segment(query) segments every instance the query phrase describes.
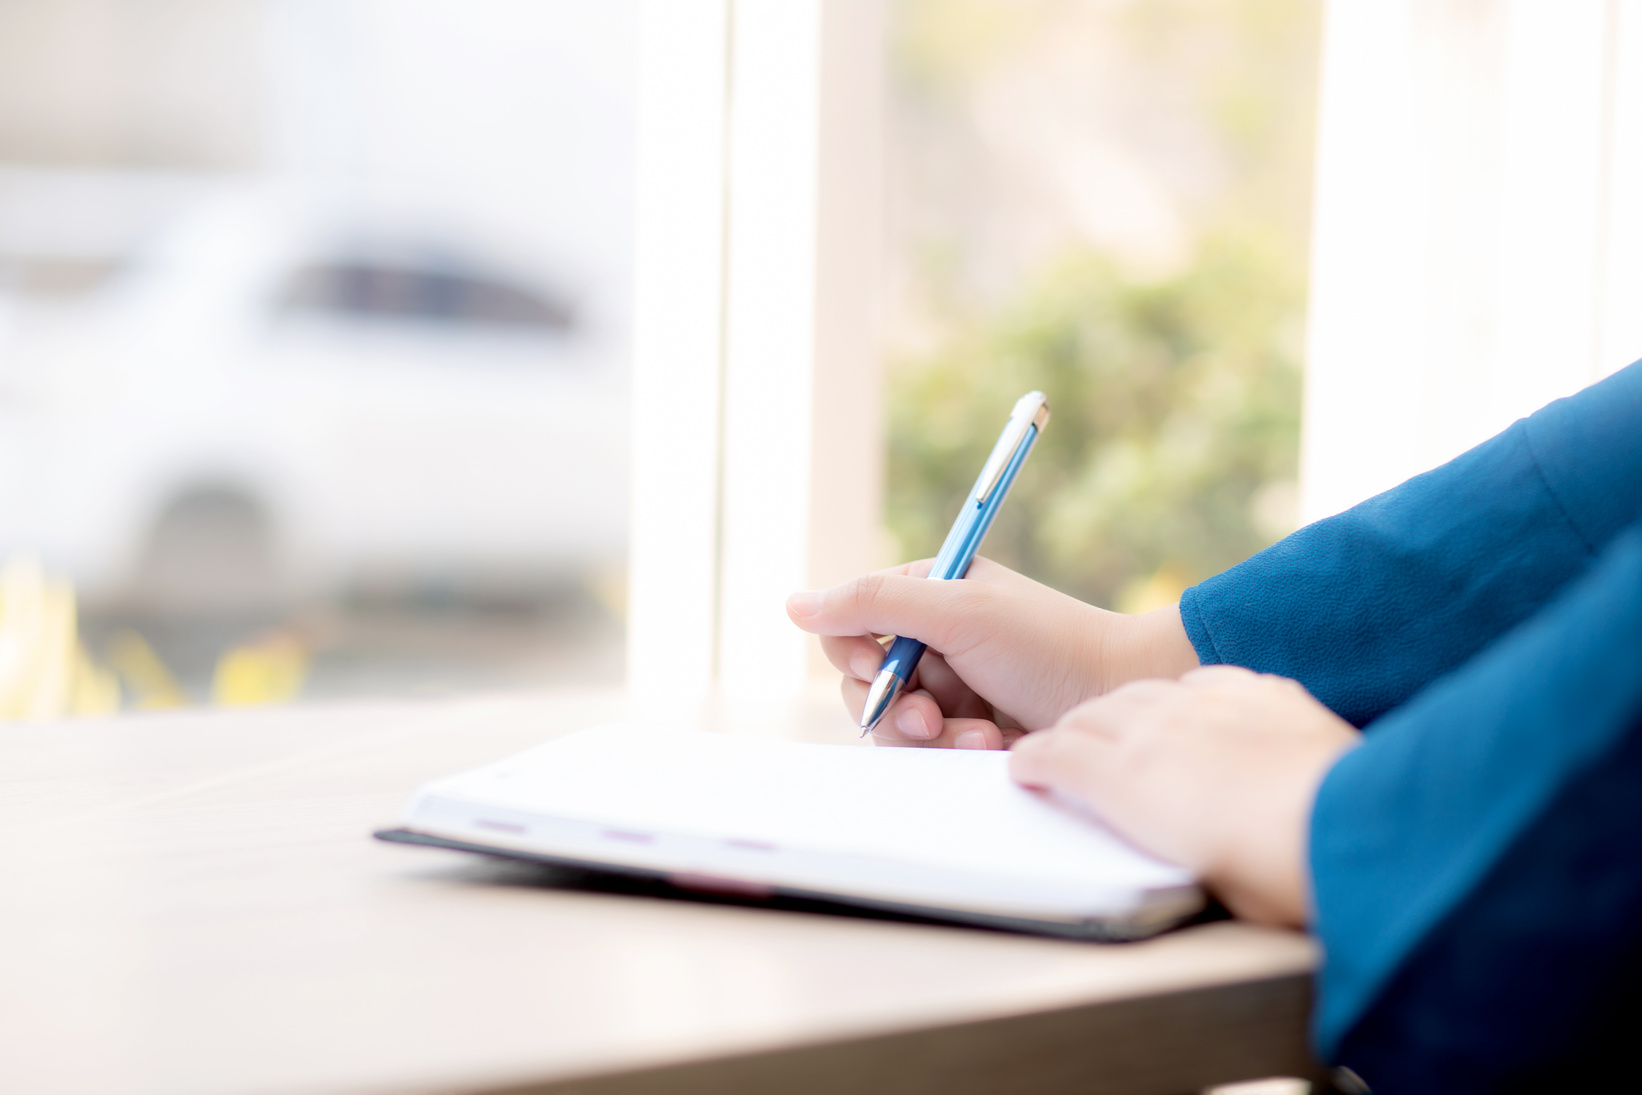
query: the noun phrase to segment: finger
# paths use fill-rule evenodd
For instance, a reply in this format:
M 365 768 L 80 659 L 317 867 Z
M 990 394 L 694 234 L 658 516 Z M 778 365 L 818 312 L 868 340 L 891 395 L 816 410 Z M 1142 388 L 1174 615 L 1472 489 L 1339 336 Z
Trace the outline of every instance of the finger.
M 939 735 L 927 740 L 914 740 L 901 737 L 887 737 L 874 733 L 875 745 L 904 747 L 1002 750 L 1005 740 L 1003 731 L 993 722 L 983 719 L 954 718 L 945 720 Z
M 927 607 L 920 613 L 918 608 L 932 603 L 944 606 L 954 599 L 959 603 L 980 589 L 1025 591 L 1037 588 L 1037 583 L 987 558 L 976 556 L 962 582 L 917 583 L 927 577 L 934 560 L 923 559 L 875 572 L 825 590 L 800 591 L 789 596 L 787 603 L 788 616 L 802 629 L 818 634 L 839 635 L 864 634 L 907 634 L 938 647 L 915 628 L 928 631 Z M 865 623 L 857 626 L 850 620 L 878 617 L 878 624 Z M 914 615 L 902 618 L 909 607 Z M 995 608 L 996 600 L 988 597 L 987 601 Z M 888 623 L 889 616 L 900 623 Z
M 1170 688 L 1180 688 L 1175 682 L 1153 681 L 1147 680 L 1129 683 L 1105 695 L 1081 704 L 1064 714 L 1052 728 L 1068 738 L 1083 736 L 1098 737 L 1114 743 L 1122 740 L 1140 721 L 1144 711 L 1165 699 Z
M 940 736 L 945 719 L 942 711 L 936 700 L 924 689 L 910 689 L 899 694 L 873 731 L 876 735 L 896 739 L 903 739 L 923 743 Z
M 821 636 L 822 651 L 830 663 L 839 671 L 858 680 L 871 681 L 877 674 L 885 655 L 885 647 L 876 640 L 866 635 L 848 636 L 829 636 Z
M 926 579 L 933 566 L 934 561 L 932 557 L 912 561 L 873 572 L 877 574 L 897 576 L 908 576 Z
M 920 661 L 918 671 L 920 685 L 934 697 L 942 712 L 948 717 L 985 719 L 992 720 L 994 715 L 990 704 L 975 693 L 938 652 L 931 650 Z
M 827 590 L 796 593 L 787 598 L 788 617 L 801 629 L 818 635 L 849 636 L 892 634 L 915 638 L 947 654 L 960 651 L 1000 629 L 1007 622 L 1002 616 L 1006 602 L 999 596 L 997 587 L 978 581 L 930 581 L 899 574 L 869 574 Z
M 971 718 L 948 718 L 944 723 L 941 735 L 936 740 L 937 745 L 950 742 L 951 747 L 957 749 L 969 749 L 1000 750 L 1004 748 L 1003 731 L 991 720 Z
M 914 690 L 902 692 L 893 702 L 873 731 L 875 736 L 920 744 L 938 736 L 944 720 L 936 701 L 926 692 Z M 845 677 L 841 683 L 841 692 L 846 708 L 854 720 L 859 723 L 869 689 L 868 683 Z
M 974 580 L 997 585 L 1023 584 L 1028 585 L 1036 584 L 1029 579 L 1015 571 L 983 556 L 975 556 L 964 580 Z M 925 558 L 872 572 L 878 574 L 892 576 L 907 576 L 926 579 L 933 567 L 934 558 Z
M 1114 749 L 1109 739 L 1097 734 L 1076 733 L 1063 724 L 1053 728 L 1029 734 L 1015 742 L 1010 752 L 1010 774 L 1017 782 L 1027 786 L 1054 790 L 1069 793 L 1091 805 L 1096 804 L 1114 765 L 1110 763 Z
M 1003 565 L 983 556 L 975 556 L 965 576 L 965 580 L 976 581 L 986 584 L 1007 587 L 1013 586 L 1023 588 L 1032 587 L 1038 585 L 1033 580 Z
M 1180 681 L 1155 678 L 1144 678 L 1126 683 L 1116 689 L 1069 711 L 1062 721 L 1093 719 L 1106 724 L 1123 723 L 1145 709 L 1173 701 L 1181 695 L 1185 687 Z
M 1246 668 L 1223 664 L 1213 664 L 1190 670 L 1180 677 L 1181 682 L 1201 686 L 1243 685 L 1259 679 L 1260 675 Z

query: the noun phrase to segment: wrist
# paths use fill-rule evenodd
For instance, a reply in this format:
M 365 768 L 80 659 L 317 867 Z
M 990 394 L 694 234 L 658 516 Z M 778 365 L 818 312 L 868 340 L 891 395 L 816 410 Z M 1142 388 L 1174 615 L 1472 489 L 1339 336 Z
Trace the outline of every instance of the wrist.
M 1108 692 L 1131 681 L 1143 679 L 1176 679 L 1200 665 L 1196 651 L 1185 630 L 1177 604 L 1145 613 L 1130 615 L 1102 611 L 1105 621 L 1101 654 L 1101 693 Z
M 1311 920 L 1310 822 L 1317 794 L 1332 765 L 1357 742 L 1357 732 L 1343 725 L 1307 736 L 1307 740 L 1269 758 L 1265 775 L 1255 793 L 1231 811 L 1219 850 L 1205 867 L 1204 877 L 1238 917 L 1286 927 L 1305 928 Z

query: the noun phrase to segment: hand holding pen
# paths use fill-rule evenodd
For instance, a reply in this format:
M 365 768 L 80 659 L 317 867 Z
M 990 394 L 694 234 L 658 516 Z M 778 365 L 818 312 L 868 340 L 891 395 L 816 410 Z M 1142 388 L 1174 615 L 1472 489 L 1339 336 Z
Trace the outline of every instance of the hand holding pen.
M 988 459 L 960 510 L 946 539 L 925 576 L 927 580 L 944 581 L 963 579 L 1026 459 L 1050 416 L 1047 401 L 1042 392 L 1032 391 L 1018 399 Z M 898 635 L 890 646 L 871 685 L 859 718 L 862 735 L 877 727 L 902 689 L 911 681 L 926 650 L 926 643 L 907 635 Z
M 827 590 L 795 594 L 788 600 L 788 614 L 800 628 L 820 636 L 826 657 L 844 674 L 842 689 L 847 708 L 859 720 L 871 685 L 885 667 L 886 651 L 874 636 L 898 634 L 930 646 L 873 730 L 879 744 L 1000 749 L 1023 730 L 1048 726 L 1073 706 L 1136 677 L 1175 676 L 1196 665 L 1196 655 L 1181 633 L 1178 613 L 1172 608 L 1143 616 L 1126 616 L 1090 606 L 983 558 L 975 558 L 962 581 L 928 581 L 935 561 L 927 560 L 868 575 Z

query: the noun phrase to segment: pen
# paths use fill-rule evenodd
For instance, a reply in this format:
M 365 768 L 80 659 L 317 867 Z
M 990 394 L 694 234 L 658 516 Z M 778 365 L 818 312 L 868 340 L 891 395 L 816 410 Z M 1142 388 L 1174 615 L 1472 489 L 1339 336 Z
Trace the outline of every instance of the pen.
M 1001 434 L 939 552 L 927 577 L 931 580 L 951 580 L 964 578 L 982 541 L 1025 460 L 1050 416 L 1045 394 L 1034 390 L 1018 399 Z M 874 729 L 915 670 L 926 649 L 925 643 L 900 635 L 892 643 L 869 690 L 860 721 L 862 737 Z

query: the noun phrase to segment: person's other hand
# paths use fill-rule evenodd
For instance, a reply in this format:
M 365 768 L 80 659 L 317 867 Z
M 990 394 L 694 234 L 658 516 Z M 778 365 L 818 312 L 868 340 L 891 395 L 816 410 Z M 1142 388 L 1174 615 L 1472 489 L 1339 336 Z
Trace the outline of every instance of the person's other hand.
M 1336 758 L 1359 740 L 1357 731 L 1313 698 L 1296 681 L 1228 666 L 1196 668 L 1176 681 L 1137 680 L 1069 712 L 1053 727 L 1016 743 L 1010 761 L 1012 775 L 1022 784 L 1049 789 L 1084 803 L 1139 847 L 1195 870 L 1235 914 L 1246 919 L 1295 926 L 1304 924 L 1310 911 L 1306 837 L 1315 792 Z
M 789 616 L 801 629 L 820 635 L 826 656 L 844 675 L 842 688 L 846 706 L 857 719 L 885 654 L 877 636 L 907 635 L 929 646 L 912 679 L 875 730 L 875 740 L 883 744 L 999 749 L 1025 731 L 1050 725 L 1066 710 L 1127 680 L 1143 676 L 1175 676 L 1199 663 L 1174 607 L 1138 617 L 1107 612 L 1050 589 L 985 558 L 976 558 L 964 580 L 928 581 L 929 559 L 863 577 L 823 591 L 793 594 L 787 605 Z

